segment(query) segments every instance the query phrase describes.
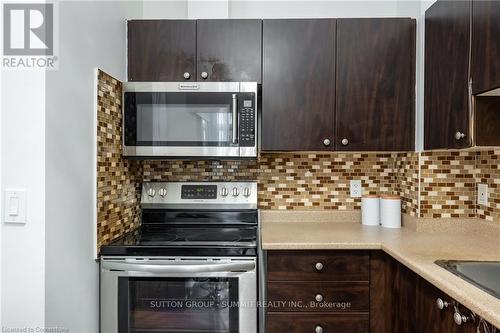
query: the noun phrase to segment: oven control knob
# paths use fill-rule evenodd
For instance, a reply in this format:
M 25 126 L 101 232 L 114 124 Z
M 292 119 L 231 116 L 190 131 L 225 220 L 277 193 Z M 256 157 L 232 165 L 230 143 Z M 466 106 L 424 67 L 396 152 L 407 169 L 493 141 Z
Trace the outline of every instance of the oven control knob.
M 155 189 L 153 188 L 149 188 L 147 191 L 148 196 L 150 197 L 154 197 L 156 193 Z
M 234 187 L 232 190 L 232 194 L 235 198 L 236 197 L 239 195 L 239 191 L 238 188 Z
M 161 197 L 165 197 L 167 193 L 167 190 L 164 188 L 160 188 L 158 192 L 158 193 Z
M 246 189 L 245 187 L 243 193 L 245 197 L 249 197 L 251 193 L 251 192 L 250 188 L 246 187 Z
M 228 189 L 226 187 L 222 187 L 220 191 L 221 196 L 226 197 L 228 194 Z

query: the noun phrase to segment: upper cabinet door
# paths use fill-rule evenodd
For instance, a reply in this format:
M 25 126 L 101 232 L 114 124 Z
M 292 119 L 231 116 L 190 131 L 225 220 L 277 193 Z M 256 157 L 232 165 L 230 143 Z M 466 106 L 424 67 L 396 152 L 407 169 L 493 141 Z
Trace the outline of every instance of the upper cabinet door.
M 373 19 L 337 19 L 337 37 L 336 142 L 335 147 L 339 150 L 362 151 L 393 151 L 414 150 L 415 59 L 415 21 L 410 19 L 389 18 L 385 19 L 377 18 Z
M 437 2 L 426 11 L 425 18 L 425 73 L 424 106 L 424 149 L 461 148 L 471 146 L 471 134 L 469 130 L 469 94 L 468 89 L 469 69 L 470 31 L 470 16 L 471 4 L 467 1 L 441 1 Z
M 335 103 L 335 41 L 336 19 L 290 19 L 285 20 L 263 20 L 263 72 L 262 95 L 262 139 L 261 146 L 263 150 L 296 151 L 300 150 L 307 151 L 331 150 L 333 139 L 333 119 Z
M 198 74 L 197 81 L 225 81 L 248 82 L 261 82 L 261 66 L 262 20 L 249 20 L 219 19 L 217 20 L 198 20 L 197 27 L 197 44 Z
M 127 44 L 128 60 L 128 81 L 175 81 L 196 80 L 196 21 L 192 20 L 128 20 L 127 36 L 128 38 Z
M 498 88 L 500 88 L 500 1 L 472 1 L 472 16 L 472 64 L 471 71 L 473 83 L 473 93 L 476 94 Z

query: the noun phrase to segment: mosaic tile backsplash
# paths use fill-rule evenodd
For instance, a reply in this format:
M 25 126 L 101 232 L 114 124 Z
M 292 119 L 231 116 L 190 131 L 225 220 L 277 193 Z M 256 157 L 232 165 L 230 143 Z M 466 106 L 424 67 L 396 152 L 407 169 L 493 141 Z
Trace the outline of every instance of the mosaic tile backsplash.
M 412 216 L 417 217 L 419 212 L 419 185 L 420 181 L 419 174 L 419 154 L 414 152 L 402 153 L 395 154 L 394 159 L 395 167 L 393 180 L 395 189 L 393 193 L 401 196 L 402 208 L 403 212 Z
M 264 154 L 260 157 L 258 178 L 259 188 L 259 205 L 261 209 L 312 209 L 351 210 L 360 208 L 360 199 L 350 198 L 350 179 L 362 179 L 364 194 L 374 194 L 393 193 L 394 161 L 391 154 L 343 153 L 306 153 L 304 154 Z
M 483 183 L 488 184 L 489 192 L 488 205 L 479 205 L 477 208 L 477 214 L 479 218 L 491 221 L 500 222 L 500 149 L 495 150 L 481 151 L 476 153 L 476 183 Z
M 138 176 L 142 174 L 141 166 L 139 162 L 122 158 L 121 127 L 121 94 L 122 84 L 114 78 L 99 70 L 98 75 L 97 118 L 97 247 L 107 243 L 138 225 L 140 216 L 139 203 L 139 193 L 141 181 Z
M 403 161 L 417 159 L 406 156 L 413 156 L 417 153 L 400 154 L 382 153 L 274 153 L 272 154 L 261 154 L 257 160 L 224 161 L 198 161 L 168 160 L 164 161 L 152 160 L 143 162 L 142 181 L 199 181 L 238 180 L 258 180 L 259 208 L 264 209 L 310 209 L 347 210 L 360 209 L 360 198 L 350 198 L 349 179 L 362 179 L 364 194 L 402 194 L 403 187 L 395 187 L 395 169 L 396 157 Z M 403 210 L 411 215 L 416 215 L 416 204 L 411 199 L 403 203 Z M 413 174 L 412 167 L 405 171 L 411 181 Z M 411 186 L 407 196 L 412 197 Z M 407 181 L 405 177 L 403 184 Z
M 420 157 L 421 186 L 420 195 L 420 216 L 426 218 L 471 218 L 475 217 L 476 211 L 476 202 L 475 157 L 476 152 L 462 151 L 464 152 L 450 151 L 451 152 L 423 152 Z

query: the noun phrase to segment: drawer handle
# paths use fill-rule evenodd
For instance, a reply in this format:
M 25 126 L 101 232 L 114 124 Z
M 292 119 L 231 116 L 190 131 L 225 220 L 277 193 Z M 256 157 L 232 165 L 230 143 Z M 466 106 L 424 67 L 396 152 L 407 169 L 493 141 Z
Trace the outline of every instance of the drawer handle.
M 323 300 L 323 296 L 321 294 L 317 294 L 315 297 L 316 302 L 322 302 Z
M 324 267 L 324 265 L 320 262 L 319 262 L 315 264 L 315 269 L 318 271 L 322 271 Z
M 315 326 L 315 331 L 313 332 L 318 333 L 323 333 L 323 329 L 322 326 L 318 325 Z

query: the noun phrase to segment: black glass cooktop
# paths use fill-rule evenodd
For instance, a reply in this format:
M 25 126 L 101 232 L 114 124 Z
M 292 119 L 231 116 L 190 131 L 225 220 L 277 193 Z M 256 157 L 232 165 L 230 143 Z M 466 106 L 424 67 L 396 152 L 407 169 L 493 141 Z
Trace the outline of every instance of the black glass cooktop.
M 256 238 L 256 226 L 243 227 L 215 226 L 176 226 L 154 225 L 142 225 L 140 228 L 122 238 L 117 240 L 114 244 L 120 243 L 129 245 L 144 246 L 158 245 L 161 246 L 255 246 Z
M 203 256 L 210 255 L 255 255 L 257 244 L 257 218 L 256 211 L 248 212 L 181 212 L 177 211 L 145 210 L 142 215 L 142 225 L 136 229 L 115 240 L 110 244 L 101 247 L 101 255 L 145 255 L 199 255 Z

